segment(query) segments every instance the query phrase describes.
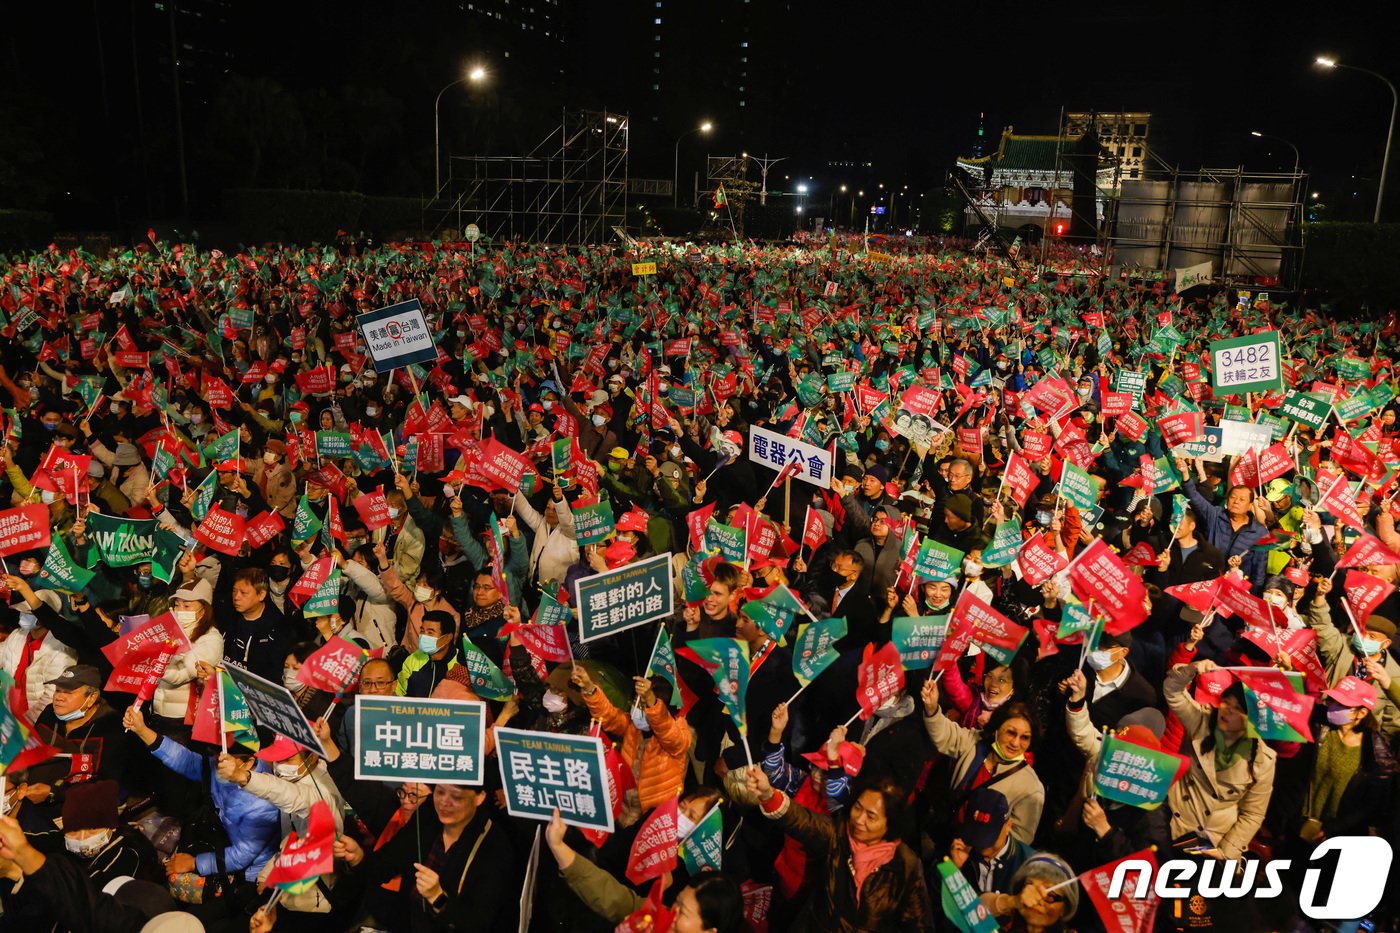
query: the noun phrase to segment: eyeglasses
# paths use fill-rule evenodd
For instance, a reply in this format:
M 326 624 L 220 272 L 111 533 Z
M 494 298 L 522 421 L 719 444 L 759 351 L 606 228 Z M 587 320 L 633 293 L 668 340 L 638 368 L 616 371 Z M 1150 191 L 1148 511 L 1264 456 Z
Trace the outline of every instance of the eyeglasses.
M 431 795 L 427 793 L 423 793 L 407 788 L 400 788 L 397 792 L 398 799 L 408 799 L 425 800 Z
M 396 681 L 392 680 L 383 680 L 377 681 L 363 680 L 359 683 L 362 688 L 379 689 L 384 689 L 392 687 L 396 685 Z
M 496 589 L 494 582 L 489 584 L 475 584 L 472 589 L 477 592 L 482 592 Z

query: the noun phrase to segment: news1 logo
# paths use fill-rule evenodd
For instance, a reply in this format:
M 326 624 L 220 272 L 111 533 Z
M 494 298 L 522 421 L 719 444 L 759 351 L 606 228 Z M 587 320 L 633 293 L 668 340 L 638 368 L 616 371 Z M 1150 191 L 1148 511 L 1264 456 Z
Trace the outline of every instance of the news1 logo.
M 1145 898 L 1150 891 L 1165 899 L 1181 899 L 1198 895 L 1206 897 L 1274 899 L 1285 893 L 1284 873 L 1301 871 L 1301 883 L 1298 893 L 1300 910 L 1309 918 L 1319 920 L 1347 920 L 1361 918 L 1373 911 L 1381 900 L 1394 855 L 1387 839 L 1371 836 L 1341 836 L 1326 840 L 1314 849 L 1308 861 L 1296 868 L 1290 859 L 1278 859 L 1267 862 L 1256 860 L 1173 859 L 1162 862 L 1154 873 L 1147 860 L 1127 860 L 1116 867 L 1107 893 L 1110 899 L 1120 898 L 1126 889 L 1132 898 Z M 1136 872 L 1136 879 L 1129 885 L 1129 874 Z

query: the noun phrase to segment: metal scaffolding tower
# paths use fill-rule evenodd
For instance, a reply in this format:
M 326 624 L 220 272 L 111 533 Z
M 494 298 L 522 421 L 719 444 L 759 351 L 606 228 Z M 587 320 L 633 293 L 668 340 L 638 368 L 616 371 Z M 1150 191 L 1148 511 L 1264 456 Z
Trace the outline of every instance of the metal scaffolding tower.
M 436 197 L 424 203 L 424 228 L 436 235 L 450 227 L 459 235 L 467 224 L 476 223 L 487 237 L 571 245 L 602 243 L 612 237 L 614 226 L 624 226 L 627 208 L 629 115 L 604 111 L 564 110 L 560 124 L 526 156 L 451 156 L 448 161 L 448 175 Z

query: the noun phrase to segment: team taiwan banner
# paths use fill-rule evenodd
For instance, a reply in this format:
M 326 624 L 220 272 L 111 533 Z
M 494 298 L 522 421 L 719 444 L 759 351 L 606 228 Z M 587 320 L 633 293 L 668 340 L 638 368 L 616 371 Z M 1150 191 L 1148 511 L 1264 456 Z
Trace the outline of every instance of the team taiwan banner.
M 156 521 L 119 518 L 91 512 L 86 519 L 86 533 L 89 541 L 95 549 L 99 560 L 113 568 L 127 567 L 151 561 L 155 553 L 155 541 Z
M 1156 809 L 1165 801 L 1170 787 L 1188 769 L 1189 761 L 1183 756 L 1143 747 L 1109 733 L 1103 739 L 1094 776 L 1095 789 L 1100 797 L 1146 810 Z

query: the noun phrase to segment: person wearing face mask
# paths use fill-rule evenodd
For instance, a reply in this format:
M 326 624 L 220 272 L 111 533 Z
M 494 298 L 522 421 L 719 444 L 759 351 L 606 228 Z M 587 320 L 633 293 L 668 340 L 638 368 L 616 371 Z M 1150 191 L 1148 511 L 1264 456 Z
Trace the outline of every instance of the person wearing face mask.
M 122 728 L 120 717 L 99 693 L 101 683 L 99 671 L 90 665 L 72 665 L 48 683 L 53 689 L 53 704 L 34 722 L 38 736 L 47 744 L 59 750 L 60 756 L 32 766 L 17 793 L 29 803 L 21 817 L 26 826 L 40 826 L 58 816 L 69 792 L 83 782 L 98 779 L 122 779 L 128 767 L 128 738 Z
M 57 613 L 60 607 L 59 595 L 52 590 L 28 591 L 34 595 L 9 606 L 12 630 L 0 646 L 0 669 L 11 676 L 17 691 L 16 699 L 12 706 L 16 714 L 28 716 L 31 721 L 37 719 L 51 703 L 55 687 L 48 683 L 77 661 L 75 652 L 52 635 L 41 623 L 34 609 L 41 601 Z M 6 582 L 12 592 L 16 592 L 22 583 L 28 589 L 27 582 L 13 575 L 6 575 Z
M 285 614 L 293 614 L 298 610 L 294 603 L 288 608 L 287 594 L 293 584 L 292 578 L 294 570 L 298 565 L 298 557 L 294 552 L 280 547 L 273 555 L 269 562 L 266 573 L 269 596 L 273 604 Z
M 109 480 L 130 504 L 139 504 L 146 498 L 146 491 L 150 484 L 150 476 L 136 445 L 118 435 L 118 441 L 114 450 L 107 447 L 99 438 L 95 437 L 88 419 L 79 422 L 79 428 L 88 441 L 88 448 L 91 455 L 111 471 Z
M 253 466 L 253 482 L 271 509 L 279 513 L 287 520 L 294 520 L 297 503 L 297 480 L 286 464 L 286 443 L 273 437 L 265 443 L 263 454 Z
M 427 611 L 423 616 L 419 627 L 418 648 L 406 658 L 398 676 L 396 694 L 400 696 L 428 697 L 436 686 L 458 662 L 455 641 L 458 620 L 451 614 L 441 611 Z
M 1380 736 L 1374 715 L 1379 693 L 1374 685 L 1349 675 L 1324 692 L 1326 724 L 1314 742 L 1306 744 L 1299 752 L 1309 766 L 1303 773 L 1311 775 L 1303 792 L 1302 805 L 1295 811 L 1302 818 L 1295 834 L 1310 847 L 1326 838 L 1342 835 L 1371 835 L 1373 824 L 1383 833 L 1381 814 L 1388 811 L 1387 772 L 1392 768 L 1392 756 Z M 1286 789 L 1276 786 L 1276 795 Z
M 379 569 L 379 581 L 386 593 L 407 610 L 407 621 L 400 645 L 409 655 L 418 649 L 422 622 L 428 612 L 441 612 L 451 616 L 454 632 L 460 627 L 461 614 L 442 594 L 440 577 L 436 575 L 425 575 L 418 578 L 409 586 L 402 582 L 394 565 L 390 563 L 385 545 L 381 542 L 374 545 L 373 554 Z
M 413 586 L 422 571 L 427 545 L 427 536 L 410 514 L 407 498 L 400 487 L 386 493 L 390 525 L 384 530 L 385 540 L 376 545 L 376 555 L 382 545 L 386 552 L 392 554 L 392 567 L 395 581 L 409 587 Z M 381 559 L 379 564 L 381 575 L 385 572 L 386 559 Z
M 1116 634 L 1105 632 L 1101 635 L 1096 650 L 1089 652 L 1082 673 L 1090 686 L 1081 702 L 1085 704 L 1091 721 L 1095 728 L 1113 727 L 1126 715 L 1144 707 L 1155 706 L 1158 700 L 1156 691 L 1144 677 L 1130 666 L 1128 659 L 1133 637 L 1128 631 Z M 1067 679 L 1060 684 L 1061 693 L 1069 694 L 1072 688 L 1071 680 Z
M 561 399 L 562 406 L 576 421 L 578 428 L 577 439 L 578 445 L 585 457 L 600 462 L 607 451 L 618 445 L 617 435 L 609 427 L 613 414 L 609 393 L 603 389 L 597 389 L 590 394 L 585 407 L 581 406 L 569 395 L 563 395 Z M 563 386 L 566 382 L 560 377 L 557 361 L 554 365 L 555 382 Z
M 1027 703 L 1013 700 L 999 707 L 981 731 L 956 724 L 944 714 L 939 704 L 940 694 L 937 682 L 930 678 L 923 684 L 922 695 L 925 728 L 936 749 L 954 760 L 950 800 L 946 808 L 958 819 L 971 792 L 980 787 L 993 787 L 1006 797 L 1014 836 L 1023 842 L 1031 843 L 1038 829 L 1045 801 L 1045 787 L 1027 759 L 1037 737 L 1036 718 Z
M 243 789 L 246 793 L 272 804 L 280 813 L 280 833 L 284 838 L 292 831 L 300 837 L 305 836 L 312 806 L 325 800 L 333 817 L 337 836 L 342 832 L 346 802 L 323 762 L 314 752 L 304 750 L 285 737 L 279 735 L 273 743 L 264 746 L 255 758 L 271 765 L 271 774 L 258 771 L 246 757 L 220 754 L 217 761 L 216 775 L 219 780 Z M 299 894 L 284 893 L 279 902 L 281 908 L 304 914 L 325 914 L 331 911 L 330 891 L 335 886 L 335 873 L 322 874 L 317 885 Z M 270 862 L 262 871 L 260 878 L 265 878 L 272 867 Z
M 373 550 L 367 544 L 354 549 L 348 557 L 338 549 L 333 552 L 337 565 L 352 585 L 353 612 L 347 620 L 352 628 L 363 638 L 370 649 L 387 649 L 394 646 L 397 621 L 395 602 L 371 567 L 374 557 Z
M 189 728 L 184 725 L 187 713 L 194 708 L 203 682 L 223 657 L 224 639 L 214 624 L 213 601 L 213 586 L 206 580 L 199 579 L 176 590 L 171 609 L 177 622 L 190 641 L 191 649 L 172 658 L 158 684 L 152 701 L 150 722 L 161 734 L 177 736 L 180 741 L 188 740 Z
M 684 784 L 687 756 L 691 743 L 691 730 L 684 716 L 674 716 L 659 696 L 670 696 L 671 685 L 661 676 L 632 678 L 636 699 L 627 712 L 619 710 L 593 682 L 588 672 L 581 666 L 575 664 L 570 681 L 581 693 L 589 713 L 609 735 L 621 740 L 622 761 L 636 773 L 636 804 L 643 813 L 675 796 L 676 788 Z
M 559 484 L 551 482 L 550 498 L 541 511 L 535 509 L 523 493 L 516 493 L 513 505 L 517 517 L 524 520 L 534 533 L 534 542 L 530 553 L 528 580 L 543 585 L 551 581 L 562 581 L 571 565 L 579 560 L 580 555 L 575 532 L 573 514 Z
M 1334 686 L 1349 674 L 1375 684 L 1379 692 L 1376 707 L 1373 712 L 1382 735 L 1390 742 L 1400 731 L 1400 698 L 1392 698 L 1391 691 L 1400 681 L 1400 667 L 1388 651 L 1398 629 L 1392 620 L 1373 613 L 1364 620 L 1358 619 L 1364 631 L 1354 628 L 1347 634 L 1333 624 L 1327 596 L 1334 588 L 1330 579 L 1323 577 L 1316 581 L 1316 595 L 1307 605 L 1303 618 L 1318 636 L 1317 647 L 1329 684 Z
M 1294 606 L 1296 586 L 1284 576 L 1273 576 L 1266 580 L 1262 594 L 1264 601 L 1274 607 L 1285 621 L 1277 626 L 1281 629 L 1295 629 L 1302 628 L 1304 624 Z

